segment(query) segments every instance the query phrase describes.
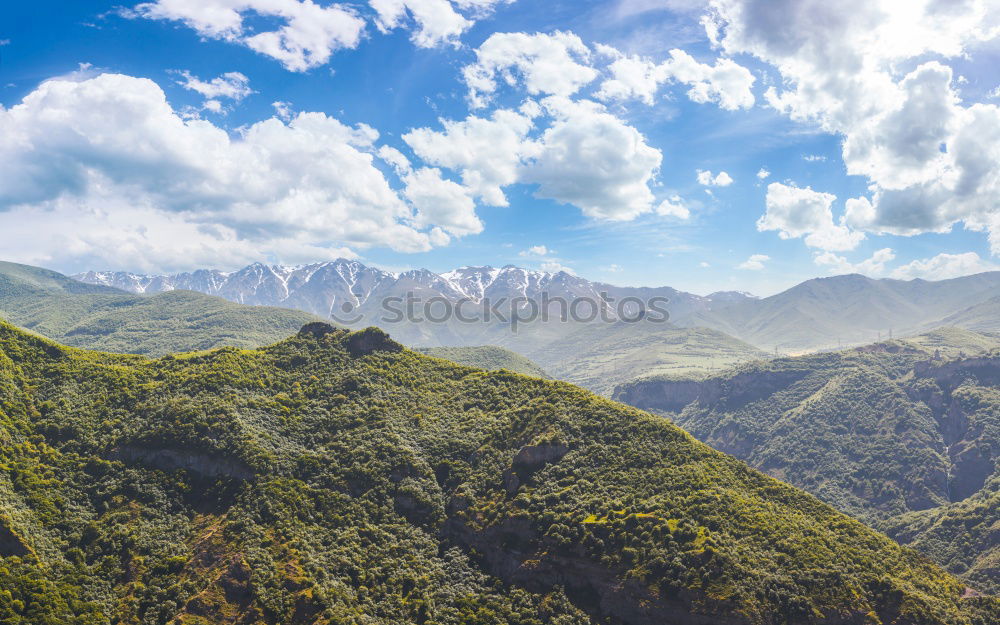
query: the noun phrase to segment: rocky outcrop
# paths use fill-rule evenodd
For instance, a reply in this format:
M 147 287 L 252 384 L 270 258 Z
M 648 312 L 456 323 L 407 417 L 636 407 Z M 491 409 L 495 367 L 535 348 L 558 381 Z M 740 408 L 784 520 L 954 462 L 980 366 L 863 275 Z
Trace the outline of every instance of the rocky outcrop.
M 679 412 L 689 404 L 695 401 L 704 406 L 713 406 L 724 401 L 722 408 L 741 405 L 764 399 L 806 377 L 811 372 L 805 367 L 765 371 L 744 372 L 726 377 L 717 377 L 704 380 L 675 380 L 652 378 L 631 382 L 616 388 L 613 398 L 641 409 L 657 412 Z
M 992 357 L 977 357 L 957 360 L 940 364 L 934 361 L 918 362 L 914 368 L 914 375 L 918 378 L 932 378 L 943 388 L 955 388 L 971 378 L 983 385 L 1000 386 L 1000 358 Z
M 668 380 L 646 379 L 632 382 L 618 386 L 613 393 L 613 399 L 646 410 L 658 412 L 680 412 L 685 406 L 698 399 L 702 391 L 703 383 L 696 380 Z

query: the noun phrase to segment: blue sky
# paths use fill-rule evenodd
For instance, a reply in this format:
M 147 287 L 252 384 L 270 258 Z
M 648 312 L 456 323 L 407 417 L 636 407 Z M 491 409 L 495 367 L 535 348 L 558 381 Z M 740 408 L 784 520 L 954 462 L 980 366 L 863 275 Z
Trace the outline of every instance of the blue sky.
M 230 270 L 253 261 L 300 263 L 348 255 L 390 269 L 516 264 L 630 285 L 668 285 L 699 293 L 732 288 L 766 295 L 813 276 L 860 271 L 876 277 L 941 278 L 993 269 L 1000 246 L 999 18 L 994 2 L 848 2 L 733 0 L 536 1 L 532 0 L 384 0 L 338 3 L 291 0 L 159 0 L 143 4 L 59 2 L 19 3 L 6 7 L 0 35 L 0 160 L 0 243 L 4 258 L 70 272 L 93 269 L 169 272 L 207 266 Z

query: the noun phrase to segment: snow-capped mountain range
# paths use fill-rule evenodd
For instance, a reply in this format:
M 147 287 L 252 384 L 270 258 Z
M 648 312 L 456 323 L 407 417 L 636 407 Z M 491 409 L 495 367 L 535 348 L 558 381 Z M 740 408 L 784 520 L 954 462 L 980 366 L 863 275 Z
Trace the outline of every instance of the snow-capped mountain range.
M 171 275 L 146 275 L 114 271 L 90 271 L 72 276 L 82 282 L 113 287 L 135 293 L 154 293 L 175 290 L 190 290 L 222 297 L 242 304 L 290 307 L 325 316 L 346 302 L 359 309 L 371 304 L 373 299 L 413 292 L 424 298 L 439 296 L 453 302 L 464 299 L 480 302 L 484 299 L 523 297 L 538 299 L 545 293 L 570 299 L 589 297 L 597 298 L 604 292 L 613 297 L 650 297 L 659 295 L 670 299 L 669 307 L 673 316 L 711 308 L 713 304 L 728 304 L 754 296 L 740 292 L 721 292 L 702 297 L 670 288 L 622 287 L 591 281 L 563 272 L 553 273 L 526 269 L 510 265 L 503 267 L 464 267 L 438 274 L 425 269 L 391 272 L 368 266 L 353 260 L 339 259 L 335 261 L 296 266 L 270 265 L 256 263 L 233 272 L 205 269 Z
M 331 318 L 349 325 L 384 324 L 383 301 L 412 294 L 425 302 L 435 297 L 454 303 L 463 300 L 495 302 L 502 299 L 525 298 L 539 302 L 544 296 L 571 301 L 583 297 L 599 302 L 602 293 L 614 298 L 636 297 L 646 301 L 653 297 L 667 298 L 671 318 L 678 321 L 753 297 L 740 292 L 722 292 L 703 297 L 666 287 L 620 287 L 587 280 L 562 271 L 554 273 L 531 270 L 510 265 L 503 267 L 464 267 L 443 273 L 435 273 L 425 269 L 390 272 L 352 260 L 340 259 L 335 261 L 297 266 L 269 265 L 257 263 L 233 272 L 205 269 L 172 275 L 141 275 L 125 272 L 92 271 L 72 276 L 79 281 L 113 287 L 135 293 L 153 293 L 182 289 L 218 296 L 242 304 L 287 307 Z M 456 337 L 442 335 L 473 331 L 465 328 L 422 327 L 418 329 L 408 326 L 393 329 L 415 345 L 464 342 Z M 356 322 L 351 320 L 359 315 L 364 318 Z

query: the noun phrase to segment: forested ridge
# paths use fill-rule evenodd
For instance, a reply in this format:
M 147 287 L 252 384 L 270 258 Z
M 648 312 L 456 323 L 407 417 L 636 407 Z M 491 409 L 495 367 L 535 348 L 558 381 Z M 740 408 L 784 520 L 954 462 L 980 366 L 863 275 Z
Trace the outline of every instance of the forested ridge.
M 564 383 L 467 368 L 407 351 L 376 329 L 347 333 L 323 324 L 308 325 L 295 337 L 259 351 L 230 348 L 149 359 L 68 349 L 2 323 L 0 340 L 0 623 L 434 623 L 990 623 L 997 604 L 990 598 L 962 599 L 966 586 L 924 558 L 815 499 L 705 446 L 663 419 L 604 399 Z
M 667 415 L 696 437 L 776 477 L 804 489 L 849 514 L 924 552 L 983 592 L 1000 592 L 1000 467 L 996 461 L 1000 447 L 1000 350 L 973 355 L 973 348 L 996 345 L 996 338 L 946 328 L 909 341 L 892 341 L 858 349 L 751 363 L 703 380 L 649 379 L 620 386 L 615 396 L 624 402 Z

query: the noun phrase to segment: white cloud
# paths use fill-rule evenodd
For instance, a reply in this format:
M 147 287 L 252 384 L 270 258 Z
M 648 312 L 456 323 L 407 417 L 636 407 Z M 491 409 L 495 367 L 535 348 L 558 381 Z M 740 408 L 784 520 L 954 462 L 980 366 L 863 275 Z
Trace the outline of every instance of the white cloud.
M 769 177 L 771 173 L 770 171 L 765 168 L 762 167 L 757 173 L 756 175 L 758 179 L 763 180 Z
M 528 94 L 535 95 L 539 94 L 570 96 L 597 78 L 598 73 L 590 64 L 591 51 L 576 34 L 557 31 L 552 34 L 494 33 L 476 50 L 476 62 L 463 68 L 464 79 L 469 89 L 469 102 L 476 108 L 484 107 L 499 87 L 498 78 L 511 87 L 522 83 Z
M 137 5 L 132 11 L 125 12 L 125 16 L 182 22 L 203 37 L 238 43 L 278 61 L 289 71 L 304 71 L 327 63 L 334 51 L 359 45 L 365 22 L 350 7 L 340 4 L 319 5 L 310 0 L 157 0 Z M 283 25 L 276 30 L 256 32 L 246 26 L 245 19 L 253 14 L 283 21 Z
M 714 186 L 725 187 L 730 185 L 734 182 L 731 176 L 727 172 L 722 171 L 715 175 L 709 170 L 697 170 L 697 179 L 698 183 L 704 186 Z
M 660 151 L 648 145 L 641 133 L 609 112 L 600 103 L 550 96 L 540 106 L 530 100 L 518 110 L 497 109 L 489 119 L 471 116 L 462 121 L 442 120 L 443 131 L 421 128 L 407 133 L 403 138 L 416 154 L 427 163 L 457 171 L 468 190 L 488 204 L 502 206 L 508 204 L 503 188 L 514 183 L 537 184 L 536 196 L 579 207 L 586 216 L 612 220 L 627 220 L 653 210 L 654 197 L 649 187 L 658 170 L 662 157 Z M 541 134 L 530 136 L 538 125 Z
M 850 263 L 846 258 L 828 251 L 817 254 L 814 260 L 818 265 L 825 266 L 832 274 L 845 274 L 858 273 L 870 276 L 879 276 L 884 273 L 886 264 L 895 259 L 895 252 L 890 248 L 884 248 L 874 252 L 872 256 L 858 263 Z
M 486 203 L 495 206 L 507 206 L 507 200 L 501 188 L 518 181 L 518 170 L 528 148 L 527 137 L 533 126 L 532 117 L 538 112 L 532 109 L 527 112 L 499 109 L 489 118 L 470 116 L 464 121 L 442 120 L 443 130 L 437 131 L 426 128 L 415 129 L 404 135 L 403 139 L 421 159 L 431 164 L 460 171 L 464 184 Z
M 673 217 L 684 220 L 689 219 L 691 214 L 689 209 L 683 202 L 682 198 L 678 195 L 674 195 L 669 198 L 664 200 L 656 207 L 655 212 L 659 215 Z
M 775 182 L 768 185 L 766 200 L 766 212 L 757 222 L 758 231 L 777 230 L 782 239 L 805 237 L 805 245 L 829 251 L 853 250 L 864 237 L 863 233 L 853 231 L 845 225 L 843 217 L 838 225 L 833 220 L 832 205 L 836 198 L 833 194 L 814 191 L 809 187 L 801 188 Z
M 521 181 L 538 185 L 536 196 L 579 207 L 586 216 L 609 220 L 628 220 L 652 210 L 654 198 L 649 185 L 658 171 L 662 160 L 661 152 L 647 144 L 642 134 L 613 115 L 597 103 L 584 100 L 576 102 L 553 96 L 543 100 L 544 107 L 554 119 L 535 144 L 535 149 L 521 170 Z
M 229 72 L 205 82 L 194 76 L 187 70 L 179 72 L 183 80 L 176 82 L 186 89 L 194 91 L 209 99 L 225 98 L 240 101 L 254 92 L 249 85 L 249 79 L 240 72 Z
M 811 154 L 809 155 L 804 155 L 803 160 L 810 162 L 825 162 L 827 159 L 827 157 L 822 155 L 815 155 Z
M 538 257 L 547 256 L 551 251 L 544 245 L 536 245 L 529 248 L 518 253 L 520 257 L 529 257 L 534 256 Z
M 280 119 L 287 122 L 294 116 L 291 103 L 282 101 L 276 101 L 271 103 L 275 111 L 275 115 Z
M 850 222 L 855 228 L 906 235 L 945 231 L 960 221 L 969 229 L 989 231 L 993 254 L 1000 253 L 1000 110 L 993 104 L 964 104 L 956 95 L 948 59 L 970 55 L 977 46 L 1000 35 L 1000 12 L 994 0 L 855 0 L 833 3 L 822 0 L 712 0 L 712 16 L 705 21 L 709 33 L 727 54 L 749 53 L 779 68 L 783 87 L 770 87 L 765 98 L 774 107 L 797 120 L 811 122 L 843 137 L 843 156 L 848 173 L 867 176 L 871 184 L 871 198 L 858 198 Z
M 475 203 L 464 186 L 443 178 L 439 169 L 424 167 L 403 176 L 403 181 L 406 185 L 403 194 L 417 210 L 418 214 L 414 222 L 419 227 L 430 227 L 437 226 L 451 235 L 460 236 L 480 233 L 484 226 L 475 213 Z
M 575 270 L 556 261 L 546 261 L 541 263 L 540 267 L 543 272 L 554 273 L 564 272 L 572 275 L 576 275 Z
M 711 266 L 708 262 L 702 261 L 699 263 L 699 267 L 702 268 L 708 268 Z
M 899 279 L 911 279 L 920 278 L 930 280 L 941 280 L 990 271 L 1000 270 L 1000 266 L 981 258 L 974 251 L 960 254 L 951 254 L 943 253 L 927 259 L 915 260 L 892 271 L 891 277 Z
M 0 232 L 6 247 L 18 221 L 40 220 L 47 210 L 76 225 L 74 212 L 113 215 L 107 207 L 129 207 L 128 215 L 156 215 L 147 222 L 170 225 L 160 232 L 144 227 L 138 217 L 121 228 L 138 233 L 129 241 L 146 241 L 153 257 L 184 248 L 167 240 L 174 232 L 220 232 L 219 255 L 254 250 L 259 257 L 281 253 L 292 245 L 314 250 L 384 245 L 400 251 L 422 251 L 445 240 L 442 229 L 458 236 L 482 228 L 456 186 L 427 171 L 411 179 L 406 190 L 417 211 L 392 189 L 373 159 L 378 133 L 366 125 L 348 126 L 322 113 L 300 113 L 285 124 L 275 117 L 248 126 L 236 138 L 205 120 L 186 120 L 170 107 L 162 90 L 153 81 L 114 74 L 105 74 L 81 81 L 53 80 L 44 83 L 17 105 L 0 112 Z M 86 228 L 71 246 L 53 237 L 34 237 L 40 254 L 85 256 L 98 253 L 85 244 L 115 239 Z M 116 229 L 112 215 L 96 222 Z M 206 238 L 192 235 L 192 246 Z
M 411 37 L 414 43 L 421 47 L 432 47 L 443 44 L 458 45 L 458 37 L 473 25 L 476 18 L 483 17 L 493 10 L 496 5 L 513 2 L 515 0 L 369 0 L 369 4 L 377 12 L 376 25 L 384 32 L 403 26 L 408 15 L 417 27 Z
M 759 271 L 765 268 L 764 262 L 765 263 L 771 259 L 768 255 L 760 254 L 753 254 L 745 261 L 736 266 L 737 269 Z
M 751 88 L 756 79 L 748 70 L 729 59 L 718 59 L 714 66 L 700 63 L 683 50 L 673 48 L 668 59 L 658 64 L 649 59 L 633 55 L 625 55 L 610 46 L 598 45 L 597 49 L 602 55 L 614 59 L 608 68 L 610 75 L 601 85 L 596 97 L 603 100 L 624 100 L 636 98 L 649 105 L 653 104 L 654 96 L 663 83 L 676 82 L 690 87 L 687 94 L 691 100 L 699 103 L 716 102 L 722 109 L 733 110 L 752 107 L 755 100 Z

